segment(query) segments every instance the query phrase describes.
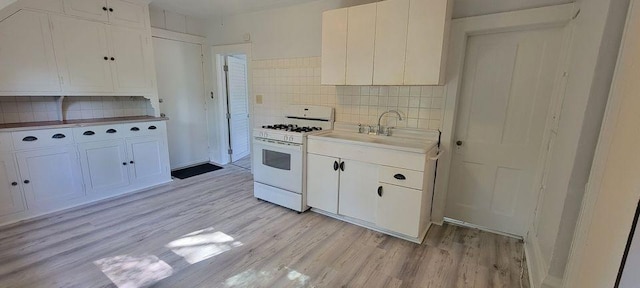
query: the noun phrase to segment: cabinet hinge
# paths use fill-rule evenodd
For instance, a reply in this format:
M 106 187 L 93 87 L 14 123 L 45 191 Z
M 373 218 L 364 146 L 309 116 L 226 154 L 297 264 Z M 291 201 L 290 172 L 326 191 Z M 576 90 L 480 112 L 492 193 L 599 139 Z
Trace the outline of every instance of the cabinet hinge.
M 230 71 L 228 69 L 228 65 L 224 65 L 223 68 L 224 71 L 226 72 Z
M 233 150 L 232 149 L 228 149 L 228 154 L 231 155 L 233 154 Z
M 231 119 L 231 117 L 230 113 L 227 113 L 226 116 L 227 119 Z

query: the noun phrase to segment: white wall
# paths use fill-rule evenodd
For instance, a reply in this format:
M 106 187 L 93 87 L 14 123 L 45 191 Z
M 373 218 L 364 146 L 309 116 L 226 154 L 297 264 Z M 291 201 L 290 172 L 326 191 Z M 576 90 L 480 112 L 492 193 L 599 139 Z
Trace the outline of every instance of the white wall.
M 640 273 L 636 273 L 640 270 L 640 227 L 635 226 L 637 227 L 633 235 L 631 235 L 631 244 L 628 253 L 620 283 L 620 288 L 635 288 L 640 281 Z
M 206 20 L 188 16 L 174 12 L 161 9 L 151 4 L 149 8 L 151 26 L 157 28 L 188 34 L 200 36 L 205 36 L 206 32 Z
M 539 250 L 543 259 L 534 259 L 534 263 L 540 261 L 547 275 L 539 275 L 543 278 L 549 277 L 551 283 L 555 283 L 563 277 L 568 255 L 590 170 L 604 112 L 618 52 L 628 0 L 578 0 L 577 4 L 581 11 L 575 23 L 572 45 L 572 55 L 564 102 L 561 111 L 558 132 L 550 165 L 549 177 L 538 207 L 533 231 L 530 231 L 527 245 L 531 245 L 531 251 Z

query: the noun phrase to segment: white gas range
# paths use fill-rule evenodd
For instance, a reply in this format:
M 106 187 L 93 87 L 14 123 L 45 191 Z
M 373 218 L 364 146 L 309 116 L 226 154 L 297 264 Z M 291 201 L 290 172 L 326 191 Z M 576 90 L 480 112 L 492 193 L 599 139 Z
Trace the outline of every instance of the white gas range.
M 306 144 L 307 136 L 333 129 L 334 117 L 333 108 L 320 106 L 296 105 L 290 105 L 286 114 L 287 124 L 266 125 L 261 128 L 255 128 L 253 132 L 253 139 L 254 197 L 286 207 L 299 212 L 303 212 L 309 208 L 306 204 Z

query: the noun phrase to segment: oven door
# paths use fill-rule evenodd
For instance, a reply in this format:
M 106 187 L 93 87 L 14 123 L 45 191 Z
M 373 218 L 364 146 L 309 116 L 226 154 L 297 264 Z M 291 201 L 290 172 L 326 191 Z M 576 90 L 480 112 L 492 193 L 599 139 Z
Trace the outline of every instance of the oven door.
M 259 138 L 254 138 L 254 158 L 253 156 L 254 180 L 257 182 L 301 194 L 303 189 L 302 185 L 303 173 L 303 146 L 299 144 L 288 144 L 283 142 L 271 141 Z

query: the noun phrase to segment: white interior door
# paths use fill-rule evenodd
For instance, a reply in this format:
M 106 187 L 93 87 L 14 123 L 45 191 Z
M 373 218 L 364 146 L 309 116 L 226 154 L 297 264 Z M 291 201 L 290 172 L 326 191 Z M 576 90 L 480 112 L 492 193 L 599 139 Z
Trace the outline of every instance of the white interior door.
M 170 119 L 167 123 L 168 142 L 171 167 L 173 169 L 209 161 L 207 123 L 205 99 L 205 94 L 201 45 L 158 38 L 153 38 L 159 98 L 163 100 L 159 109 Z
M 247 66 L 246 59 L 233 56 L 226 56 L 228 71 L 227 75 L 228 97 L 229 134 L 231 151 L 231 162 L 236 161 L 250 154 L 250 135 L 249 131 L 250 127 L 249 118 L 248 98 L 247 75 Z
M 492 229 L 517 235 L 525 235 L 529 217 L 535 207 L 538 189 L 534 189 L 534 181 L 543 140 L 543 136 L 555 82 L 558 75 L 563 34 L 562 28 L 499 33 L 473 36 L 468 39 L 466 57 L 455 134 L 457 142 L 453 154 L 445 216 Z

